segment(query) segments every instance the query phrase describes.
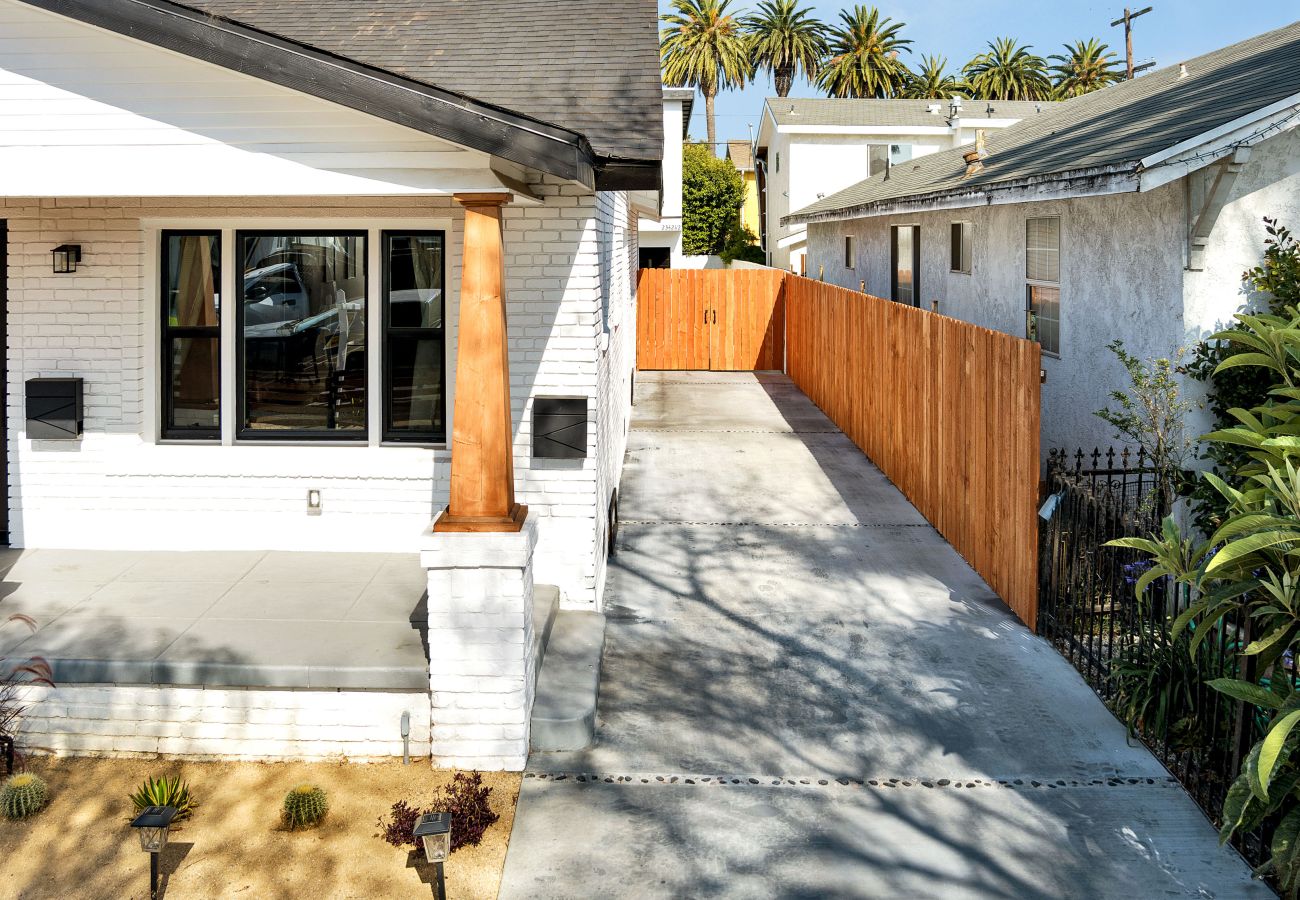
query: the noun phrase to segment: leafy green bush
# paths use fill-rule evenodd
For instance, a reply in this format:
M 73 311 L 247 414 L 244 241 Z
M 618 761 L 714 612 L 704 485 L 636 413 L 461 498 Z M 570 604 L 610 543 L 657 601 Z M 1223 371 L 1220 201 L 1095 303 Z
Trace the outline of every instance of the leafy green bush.
M 0 788 L 0 810 L 7 819 L 19 820 L 31 817 L 44 808 L 48 799 L 48 789 L 46 783 L 36 775 L 27 773 L 10 776 Z
M 1154 563 L 1135 585 L 1140 598 L 1157 578 L 1185 586 L 1193 600 L 1170 626 L 1170 641 L 1186 640 L 1193 655 L 1208 636 L 1228 627 L 1242 644 L 1243 677 L 1215 678 L 1207 683 L 1219 693 L 1256 706 L 1267 721 L 1263 737 L 1252 749 L 1225 800 L 1222 840 L 1267 822 L 1277 822 L 1270 844 L 1271 857 L 1264 868 L 1274 871 L 1284 892 L 1293 897 L 1300 891 L 1300 693 L 1293 692 L 1287 654 L 1300 638 L 1300 307 L 1300 250 L 1287 230 L 1270 221 L 1264 264 L 1245 275 L 1248 286 L 1270 293 L 1272 306 L 1286 302 L 1283 313 L 1237 314 L 1238 326 L 1211 337 L 1229 347 L 1211 372 L 1214 378 L 1244 368 L 1267 380 L 1251 404 L 1225 410 L 1233 423 L 1205 436 L 1217 458 L 1233 465 L 1204 479 L 1219 499 L 1218 525 L 1206 540 L 1183 532 L 1170 518 L 1151 539 L 1123 538 L 1110 545 L 1144 551 Z
M 152 806 L 171 806 L 177 809 L 176 821 L 189 817 L 198 806 L 190 790 L 189 785 L 178 776 L 164 777 L 155 780 L 148 776 L 145 781 L 130 798 L 137 812 Z
M 731 160 L 717 158 L 705 144 L 685 144 L 683 159 L 683 252 L 688 255 L 720 255 L 726 247 L 728 235 L 736 221 L 744 196 L 743 179 Z
M 314 827 L 323 820 L 328 812 L 329 806 L 327 795 L 323 789 L 313 784 L 305 783 L 295 787 L 286 794 L 283 803 L 283 819 L 290 830 Z

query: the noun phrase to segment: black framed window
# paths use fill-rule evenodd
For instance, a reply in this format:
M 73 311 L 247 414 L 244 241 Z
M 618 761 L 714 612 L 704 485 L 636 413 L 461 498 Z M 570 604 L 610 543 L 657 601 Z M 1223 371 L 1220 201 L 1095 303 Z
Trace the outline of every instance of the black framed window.
M 920 226 L 891 226 L 891 299 L 897 302 L 915 306 L 920 306 Z
M 240 274 L 240 302 L 236 318 L 239 394 L 239 437 L 246 439 L 364 440 L 367 436 L 367 237 L 364 231 L 239 231 L 234 243 Z
M 850 269 L 855 268 L 854 238 L 850 235 L 844 235 L 844 263 L 845 267 Z
M 161 236 L 161 308 L 162 436 L 170 439 L 221 440 L 220 344 L 221 234 L 215 231 L 164 231 Z
M 384 232 L 382 236 L 382 300 L 384 397 L 383 440 L 431 443 L 445 441 L 445 234 L 439 231 Z

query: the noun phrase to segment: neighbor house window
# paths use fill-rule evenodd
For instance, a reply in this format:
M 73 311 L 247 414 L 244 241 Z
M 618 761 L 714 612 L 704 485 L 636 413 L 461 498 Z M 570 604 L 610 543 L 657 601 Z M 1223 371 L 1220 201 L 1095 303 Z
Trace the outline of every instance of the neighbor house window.
M 780 153 L 776 151 L 775 156 L 775 163 L 774 172 L 779 173 L 781 169 L 781 163 Z
M 218 231 L 164 231 L 162 235 L 161 257 L 162 267 L 161 351 L 162 389 L 162 437 L 176 439 L 219 440 L 221 428 L 220 404 L 220 331 L 221 237 Z
M 853 236 L 849 235 L 844 235 L 844 266 L 851 269 L 855 267 L 854 240 Z
M 952 272 L 969 274 L 972 270 L 972 255 L 973 227 L 970 223 L 956 222 L 950 225 L 950 267 Z
M 1026 334 L 1029 339 L 1038 341 L 1044 352 L 1054 354 L 1060 353 L 1060 221 L 1058 217 L 1028 218 L 1026 233 Z
M 868 175 L 872 176 L 885 172 L 888 166 L 890 155 L 890 146 L 883 144 L 873 144 L 868 146 L 868 158 L 869 168 Z
M 920 306 L 919 276 L 920 264 L 920 226 L 891 226 L 891 297 L 894 301 L 914 306 Z
M 385 232 L 383 236 L 383 307 L 384 439 L 389 441 L 438 442 L 445 440 L 444 310 L 445 306 L 445 235 L 441 232 Z
M 239 435 L 249 439 L 364 439 L 367 433 L 366 240 L 365 232 L 240 231 L 235 243 L 241 281 L 236 327 L 239 389 Z

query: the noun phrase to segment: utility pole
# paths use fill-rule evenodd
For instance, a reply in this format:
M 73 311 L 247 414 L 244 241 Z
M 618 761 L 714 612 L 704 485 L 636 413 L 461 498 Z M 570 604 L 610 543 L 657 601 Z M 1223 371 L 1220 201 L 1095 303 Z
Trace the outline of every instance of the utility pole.
M 1114 27 L 1123 24 L 1125 31 L 1126 55 L 1126 80 L 1132 80 L 1135 75 L 1132 35 L 1132 20 L 1152 11 L 1153 7 L 1149 6 L 1136 12 L 1132 12 L 1129 8 L 1125 7 L 1123 17 L 1112 22 L 1110 26 Z

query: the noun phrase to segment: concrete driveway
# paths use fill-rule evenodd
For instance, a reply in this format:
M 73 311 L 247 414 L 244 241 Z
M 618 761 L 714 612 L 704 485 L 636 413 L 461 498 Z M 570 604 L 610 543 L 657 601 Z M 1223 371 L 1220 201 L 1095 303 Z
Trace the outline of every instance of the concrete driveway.
M 617 897 L 1130 898 L 1271 896 L 1232 850 L 1219 847 L 1211 824 L 1147 750 L 1127 744 L 1123 729 L 1065 660 L 1026 630 L 876 468 L 783 375 L 642 373 L 623 487 L 618 551 L 605 597 L 609 618 L 596 743 L 582 753 L 534 754 L 525 778 L 502 885 L 502 898 Z

